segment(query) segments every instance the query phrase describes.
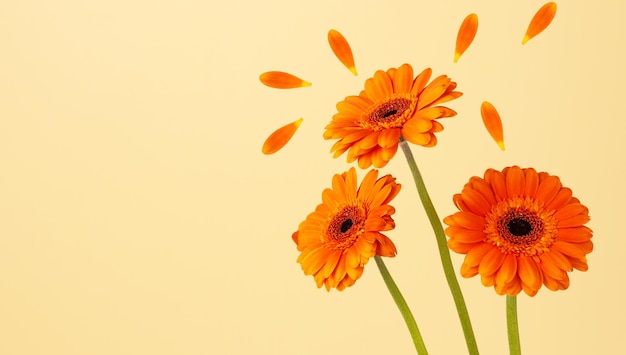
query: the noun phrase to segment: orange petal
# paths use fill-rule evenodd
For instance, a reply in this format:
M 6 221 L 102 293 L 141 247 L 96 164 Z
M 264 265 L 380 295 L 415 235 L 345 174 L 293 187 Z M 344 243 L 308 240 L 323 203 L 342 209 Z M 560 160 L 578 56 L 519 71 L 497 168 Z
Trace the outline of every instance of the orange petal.
M 478 25 L 478 18 L 476 14 L 472 13 L 467 16 L 462 23 L 460 27 L 457 35 L 455 51 L 454 62 L 456 63 L 464 52 L 466 51 L 474 39 L 477 31 Z
M 276 152 L 282 148 L 292 137 L 302 122 L 303 118 L 297 120 L 282 127 L 278 129 L 270 135 L 264 143 L 262 148 L 262 152 L 267 155 L 272 154 Z
M 543 283 L 543 274 L 538 265 L 531 257 L 525 256 L 519 256 L 517 262 L 518 260 L 518 274 L 522 282 L 522 286 L 524 287 L 524 291 L 531 296 L 534 296 Z
M 491 136 L 496 142 L 500 148 L 503 152 L 505 149 L 503 138 L 503 129 L 501 119 L 497 111 L 493 105 L 486 101 L 481 104 L 481 115 L 485 126 Z
M 297 231 L 293 233 L 292 235 L 292 239 L 297 245 L 298 243 L 298 239 L 299 241 L 298 235 L 298 231 Z
M 522 197 L 525 190 L 525 176 L 523 170 L 517 166 L 513 166 L 507 171 L 505 179 L 506 183 L 507 195 L 510 197 Z
M 382 256 L 393 257 L 397 254 L 397 250 L 395 246 L 391 240 L 383 234 L 379 234 L 376 241 L 376 254 Z
M 500 285 L 504 286 L 513 280 L 517 274 L 517 262 L 516 257 L 512 254 L 507 254 L 505 258 L 496 275 L 496 285 Z
M 328 40 L 331 48 L 336 57 L 337 57 L 356 77 L 357 73 L 352 52 L 348 42 L 342 34 L 335 30 L 331 29 L 328 33 Z
M 541 7 L 534 16 L 529 25 L 521 44 L 524 44 L 531 39 L 546 29 L 553 19 L 556 13 L 557 7 L 556 3 L 552 2 L 548 2 Z
M 275 71 L 270 71 L 264 73 L 260 75 L 260 81 L 265 85 L 274 88 L 284 89 L 311 86 L 311 83 L 303 80 L 291 74 L 285 72 Z
M 427 133 L 422 133 L 415 130 L 409 129 L 407 129 L 406 126 L 402 128 L 402 136 L 408 141 L 414 144 L 420 145 L 424 145 L 429 143 L 431 139 L 430 135 Z

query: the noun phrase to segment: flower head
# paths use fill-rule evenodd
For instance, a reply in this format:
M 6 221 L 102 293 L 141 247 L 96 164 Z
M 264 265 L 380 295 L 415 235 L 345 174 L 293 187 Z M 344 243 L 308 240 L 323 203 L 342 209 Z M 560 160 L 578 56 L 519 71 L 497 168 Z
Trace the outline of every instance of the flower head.
M 460 211 L 443 219 L 449 226 L 445 232 L 449 236 L 448 247 L 457 253 L 466 254 L 461 270 L 462 277 L 470 277 L 480 274 L 483 285 L 488 287 L 493 286 L 498 294 L 517 295 L 521 290 L 533 297 L 543 285 L 552 291 L 568 289 L 569 283 L 567 272 L 577 269 L 585 272 L 588 268 L 586 256 L 593 249 L 591 229 L 583 225 L 589 221 L 588 209 L 573 196 L 570 189 L 562 186 L 559 178 L 544 172 L 537 173 L 533 168 L 506 167 L 502 172 L 490 169 L 485 172 L 484 178 L 472 177 L 460 194 L 456 194 L 453 199 Z
M 381 232 L 393 229 L 395 224 L 391 216 L 396 210 L 388 204 L 398 193 L 401 187 L 390 174 L 377 179 L 378 170 L 369 171 L 358 188 L 355 168 L 351 168 L 348 172 L 335 175 L 332 180 L 332 188 L 325 189 L 322 194 L 322 202 L 300 225 L 292 237 L 301 253 L 297 260 L 301 265 L 305 274 L 314 276 L 317 287 L 325 286 L 327 290 L 334 288 L 341 290 L 353 285 L 362 274 L 364 266 L 370 258 L 376 255 L 393 257 L 396 253 L 396 249 L 392 241 Z
M 429 67 L 414 78 L 413 69 L 409 64 L 404 64 L 398 68 L 392 68 L 386 71 L 379 70 L 365 82 L 365 89 L 357 96 L 348 96 L 336 106 L 338 111 L 327 126 L 324 135 L 324 139 L 338 139 L 331 149 L 335 158 L 349 150 L 347 158 L 349 163 L 358 159 L 358 163 L 361 168 L 367 168 L 372 165 L 378 168 L 384 167 L 396 153 L 400 137 L 412 143 L 428 147 L 435 146 L 437 142 L 435 133 L 444 129 L 437 119 L 456 115 L 456 112 L 446 107 L 437 105 L 460 97 L 463 93 L 455 91 L 456 83 L 443 74 L 427 85 L 432 73 Z

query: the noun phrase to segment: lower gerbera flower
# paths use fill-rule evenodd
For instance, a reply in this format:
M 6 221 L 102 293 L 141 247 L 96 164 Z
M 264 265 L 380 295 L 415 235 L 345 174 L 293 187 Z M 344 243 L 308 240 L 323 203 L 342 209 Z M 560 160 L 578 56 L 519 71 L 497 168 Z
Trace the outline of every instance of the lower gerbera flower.
M 488 287 L 493 286 L 498 294 L 517 295 L 521 290 L 533 297 L 543 285 L 552 291 L 568 289 L 569 283 L 567 272 L 575 269 L 585 272 L 588 268 L 586 255 L 592 251 L 592 230 L 583 225 L 589 221 L 588 209 L 573 196 L 570 189 L 562 186 L 559 178 L 544 172 L 537 173 L 533 168 L 522 169 L 514 165 L 501 171 L 490 169 L 485 172 L 484 178 L 472 177 L 460 194 L 456 194 L 453 199 L 460 211 L 443 219 L 449 226 L 446 230 L 449 248 L 457 253 L 466 254 L 461 270 L 462 277 L 470 277 L 480 274 L 483 285 Z
M 370 258 L 376 255 L 392 257 L 396 255 L 396 249 L 392 241 L 381 232 L 393 229 L 395 224 L 391 216 L 396 210 L 388 204 L 397 194 L 401 187 L 392 176 L 386 175 L 378 179 L 378 170 L 370 170 L 358 187 L 356 172 L 353 167 L 347 172 L 335 175 L 332 180 L 332 188 L 323 190 L 322 203 L 300 224 L 298 230 L 292 236 L 301 254 L 297 259 L 306 275 L 313 275 L 318 288 L 325 285 L 327 290 L 334 288 L 341 290 L 353 285 L 362 274 L 364 266 Z
M 358 159 L 358 163 L 361 168 L 372 166 L 379 168 L 383 167 L 390 161 L 397 151 L 399 141 L 401 137 L 412 143 L 428 147 L 436 146 L 437 141 L 434 133 L 444 130 L 442 125 L 436 119 L 455 116 L 456 112 L 446 107 L 436 105 L 461 97 L 462 93 L 455 91 L 456 83 L 443 74 L 427 85 L 433 71 L 429 67 L 414 78 L 412 66 L 404 64 L 398 68 L 392 68 L 386 71 L 379 70 L 365 82 L 365 89 L 357 96 L 349 96 L 337 104 L 337 112 L 327 126 L 324 135 L 324 139 L 338 139 L 331 149 L 335 158 L 349 150 L 347 158 L 349 163 Z

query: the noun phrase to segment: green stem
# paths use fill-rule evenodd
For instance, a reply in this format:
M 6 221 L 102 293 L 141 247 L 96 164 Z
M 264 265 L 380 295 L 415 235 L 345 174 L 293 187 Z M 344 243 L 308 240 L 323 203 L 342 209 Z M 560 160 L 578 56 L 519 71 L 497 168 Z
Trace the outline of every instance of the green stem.
M 507 326 L 508 337 L 509 347 L 509 351 L 511 355 L 521 355 L 521 349 L 519 333 L 517 313 L 517 300 L 515 296 L 506 295 L 506 304 Z
M 469 354 L 474 355 L 479 354 L 476 341 L 467 309 L 461 290 L 455 275 L 449 251 L 447 245 L 447 240 L 440 220 L 431 200 L 408 143 L 401 136 L 399 144 L 403 151 L 413 176 L 418 193 L 434 232 L 436 239 L 444 273 L 454 300 L 464 334 Z
M 423 355 L 427 355 L 428 353 L 420 333 L 416 322 L 405 300 L 390 274 L 384 262 L 380 256 L 376 255 L 374 258 L 385 283 L 391 295 L 402 315 L 408 328 L 415 346 L 417 353 Z

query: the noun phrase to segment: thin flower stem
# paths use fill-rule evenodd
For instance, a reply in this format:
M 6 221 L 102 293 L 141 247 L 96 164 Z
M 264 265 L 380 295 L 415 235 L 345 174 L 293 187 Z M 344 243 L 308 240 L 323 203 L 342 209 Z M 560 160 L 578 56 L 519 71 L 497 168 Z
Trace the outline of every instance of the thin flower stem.
M 404 153 L 415 181 L 419 196 L 433 229 L 436 239 L 444 273 L 454 300 L 464 334 L 469 354 L 475 355 L 479 354 L 478 348 L 465 302 L 458 282 L 455 275 L 443 227 L 431 200 L 408 143 L 401 136 L 399 144 Z
M 509 347 L 509 351 L 511 355 L 521 355 L 521 349 L 519 333 L 517 313 L 517 300 L 515 296 L 506 295 L 506 304 L 507 326 L 508 337 Z
M 421 355 L 427 355 L 428 353 L 414 317 L 399 289 L 395 283 L 381 257 L 377 255 L 374 258 L 385 283 L 406 323 L 412 338 L 417 353 Z

